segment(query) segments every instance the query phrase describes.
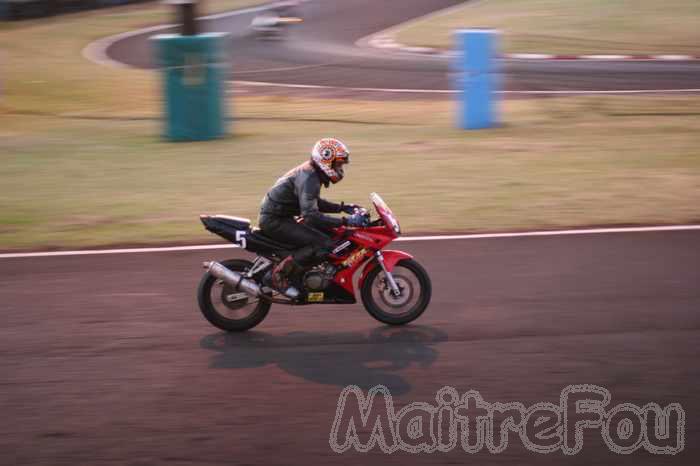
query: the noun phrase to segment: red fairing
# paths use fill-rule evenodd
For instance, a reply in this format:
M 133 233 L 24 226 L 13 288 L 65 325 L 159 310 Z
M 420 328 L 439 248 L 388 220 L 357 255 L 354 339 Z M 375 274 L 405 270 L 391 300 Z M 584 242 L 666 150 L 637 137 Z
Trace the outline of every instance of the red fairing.
M 385 265 L 388 271 L 392 272 L 394 267 L 397 262 L 403 259 L 411 259 L 414 257 L 406 252 L 395 250 L 385 250 L 382 254 L 384 258 Z
M 411 259 L 414 257 L 406 252 L 395 250 L 387 250 L 382 252 L 386 269 L 391 272 L 398 261 L 405 259 Z M 370 261 L 364 269 L 361 277 L 357 286 L 361 289 L 367 276 L 372 269 L 379 266 L 376 261 Z
M 354 296 L 353 277 L 358 270 L 380 250 L 391 242 L 395 236 L 387 228 L 380 226 L 353 230 L 350 235 L 346 237 L 358 246 L 358 249 L 346 258 L 338 258 L 331 256 L 332 262 L 346 265 L 347 268 L 345 268 L 336 274 L 334 281 Z M 336 231 L 336 239 L 342 238 L 346 230 L 343 226 Z
M 336 229 L 334 239 L 339 240 L 343 239 L 343 238 L 352 240 L 352 242 L 363 247 L 375 250 L 380 250 L 394 240 L 396 236 L 390 230 L 383 226 L 377 226 L 358 229 L 351 229 L 344 227 L 340 227 Z M 347 231 L 353 232 L 348 236 L 346 236 Z
M 353 277 L 356 271 L 378 250 L 379 250 L 391 241 L 384 228 L 379 228 L 373 232 L 374 228 L 368 228 L 360 230 L 352 230 L 350 234 L 346 235 L 347 229 L 343 227 L 337 229 L 335 239 L 339 240 L 344 237 L 358 246 L 356 250 L 347 257 L 343 258 L 332 255 L 329 257 L 334 264 L 345 266 L 342 270 L 336 274 L 334 281 L 354 296 Z
M 376 252 L 381 250 L 399 236 L 400 232 L 399 225 L 390 209 L 377 194 L 373 193 L 371 197 L 375 207 L 382 220 L 381 224 L 369 227 L 355 228 L 340 227 L 335 230 L 334 238 L 336 241 L 349 240 L 357 246 L 347 257 L 330 254 L 330 261 L 341 269 L 334 278 L 334 282 L 354 296 L 353 277 L 360 268 L 364 267 L 359 283 L 361 287 L 367 275 L 377 264 L 376 260 L 372 260 L 375 256 Z M 413 257 L 409 254 L 399 251 L 384 251 L 383 255 L 387 269 L 391 271 L 398 260 Z
M 337 273 L 334 279 L 335 282 L 351 294 L 354 295 L 354 289 L 352 279 L 356 268 L 347 268 Z M 360 264 L 364 261 L 359 261 Z

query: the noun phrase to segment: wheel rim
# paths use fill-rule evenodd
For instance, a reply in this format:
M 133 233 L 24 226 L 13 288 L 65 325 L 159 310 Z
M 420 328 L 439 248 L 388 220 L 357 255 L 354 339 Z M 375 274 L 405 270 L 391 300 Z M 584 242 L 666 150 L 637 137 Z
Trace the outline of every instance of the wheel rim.
M 216 280 L 212 286 L 210 292 L 210 301 L 215 311 L 224 318 L 232 320 L 243 320 L 249 318 L 257 310 L 259 299 L 253 298 L 245 293 L 237 291 L 225 283 L 221 280 Z
M 415 272 L 403 266 L 397 265 L 391 273 L 400 290 L 400 294 L 396 296 L 392 293 L 389 284 L 383 271 L 378 274 L 372 287 L 371 295 L 374 302 L 381 311 L 393 317 L 400 317 L 412 313 L 419 303 L 422 290 L 420 279 Z

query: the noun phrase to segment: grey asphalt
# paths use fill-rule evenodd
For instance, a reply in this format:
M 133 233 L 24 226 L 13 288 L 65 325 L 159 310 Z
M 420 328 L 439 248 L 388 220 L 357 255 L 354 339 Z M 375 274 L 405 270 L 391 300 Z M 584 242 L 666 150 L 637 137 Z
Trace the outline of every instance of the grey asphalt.
M 700 235 L 697 231 L 399 243 L 394 246 L 412 253 L 430 272 L 434 288 L 432 305 L 414 325 L 392 329 L 373 321 L 360 305 L 287 308 L 275 305 L 261 326 L 246 334 L 228 335 L 212 328 L 200 315 L 194 298 L 203 260 L 248 256 L 239 250 L 13 259 L 0 259 L 0 465 L 41 465 L 400 464 L 573 464 L 696 465 L 700 460 L 700 415 L 698 345 L 700 333 Z M 449 384 L 462 393 L 474 388 L 489 402 L 557 403 L 562 389 L 569 384 L 597 384 L 610 390 L 613 404 L 680 403 L 686 413 L 685 450 L 676 456 L 653 455 L 642 450 L 625 456 L 610 452 L 595 431 L 588 431 L 579 455 L 539 454 L 526 450 L 516 437 L 502 454 L 451 452 L 430 454 L 333 452 L 328 440 L 341 390 L 351 383 L 366 390 L 379 383 L 388 387 L 399 407 L 414 401 L 433 402 L 437 390 Z M 298 39 L 285 44 L 262 44 L 243 35 L 232 39 L 236 79 L 354 84 L 364 87 L 446 85 L 445 65 L 430 59 L 366 57 L 349 45 L 353 39 L 374 31 L 352 16 L 359 1 L 351 0 L 339 23 L 322 8 L 310 13 Z M 533 70 L 508 72 L 508 87 L 633 85 L 634 79 L 646 86 L 697 86 L 697 65 L 644 63 L 596 64 L 600 71 L 589 72 L 588 63 L 512 64 Z M 292 71 L 243 73 L 281 64 L 323 64 L 308 51 L 313 35 L 339 38 L 330 55 L 345 47 L 358 66 L 327 65 Z M 415 0 L 386 1 L 374 9 L 372 28 L 380 29 L 418 14 Z M 136 65 L 149 66 L 146 37 L 134 37 L 109 50 L 114 59 L 123 54 Z M 241 17 L 210 26 L 244 32 L 234 23 L 250 21 Z M 433 8 L 449 2 L 425 2 Z
M 429 270 L 434 286 L 433 302 L 415 325 L 391 329 L 372 320 L 359 304 L 350 306 L 273 307 L 267 319 L 251 333 L 227 335 L 210 326 L 198 312 L 195 293 L 203 259 L 247 256 L 244 251 L 230 250 L 0 260 L 0 414 L 0 465 L 215 464 L 573 464 L 696 465 L 700 457 L 700 415 L 698 346 L 700 328 L 700 232 L 669 232 L 398 243 L 394 247 L 409 251 Z M 687 415 L 685 451 L 671 458 L 641 451 L 628 456 L 611 453 L 593 429 L 586 435 L 579 455 L 540 454 L 525 450 L 516 437 L 502 454 L 468 454 L 458 448 L 448 453 L 386 455 L 380 452 L 334 454 L 328 441 L 340 391 L 350 383 L 366 389 L 379 383 L 388 386 L 398 407 L 414 401 L 433 403 L 436 391 L 447 384 L 462 393 L 474 388 L 489 402 L 557 402 L 561 391 L 567 384 L 597 384 L 610 390 L 613 404 L 680 403 Z
M 201 21 L 202 30 L 227 32 L 231 34 L 228 47 L 232 80 L 354 88 L 373 88 L 446 90 L 453 88 L 454 75 L 449 60 L 433 56 L 419 56 L 357 47 L 354 42 L 368 35 L 441 8 L 460 3 L 455 0 L 311 0 L 302 6 L 305 22 L 294 29 L 286 41 L 263 41 L 252 36 L 249 26 L 255 13 Z M 502 63 L 501 69 L 504 74 L 504 89 L 511 91 L 575 91 L 700 89 L 700 62 L 570 61 L 522 61 L 510 60 Z M 118 61 L 142 68 L 154 67 L 153 51 L 147 41 L 152 32 L 120 40 L 107 49 L 108 57 Z

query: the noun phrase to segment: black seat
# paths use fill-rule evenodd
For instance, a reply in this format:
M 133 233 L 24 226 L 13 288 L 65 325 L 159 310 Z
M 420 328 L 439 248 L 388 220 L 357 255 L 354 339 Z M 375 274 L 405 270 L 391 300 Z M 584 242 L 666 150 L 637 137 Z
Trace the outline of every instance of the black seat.
M 251 237 L 260 241 L 260 242 L 267 243 L 271 248 L 283 250 L 287 250 L 287 251 L 296 249 L 299 247 L 286 243 L 282 243 L 278 241 L 273 239 L 266 235 L 261 230 L 257 228 L 253 228 L 248 236 L 250 240 Z

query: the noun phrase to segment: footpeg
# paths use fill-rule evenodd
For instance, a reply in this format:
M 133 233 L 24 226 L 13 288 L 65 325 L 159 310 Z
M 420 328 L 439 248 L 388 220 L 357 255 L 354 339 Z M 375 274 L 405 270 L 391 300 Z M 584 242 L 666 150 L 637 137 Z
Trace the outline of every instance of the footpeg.
M 281 292 L 286 296 L 292 299 L 295 299 L 299 297 L 300 293 L 298 289 L 292 286 L 290 286 L 285 291 Z

